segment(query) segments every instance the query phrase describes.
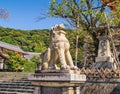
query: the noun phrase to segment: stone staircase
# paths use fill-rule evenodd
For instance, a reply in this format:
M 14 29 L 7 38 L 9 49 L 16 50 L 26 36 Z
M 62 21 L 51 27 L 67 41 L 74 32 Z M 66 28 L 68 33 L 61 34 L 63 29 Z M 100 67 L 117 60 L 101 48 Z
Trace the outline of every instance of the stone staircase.
M 14 80 L 4 81 L 0 81 L 0 94 L 35 94 L 35 92 L 36 88 L 35 90 L 36 87 L 32 85 L 30 81 L 27 80 L 27 78 L 23 78 L 19 80 Z

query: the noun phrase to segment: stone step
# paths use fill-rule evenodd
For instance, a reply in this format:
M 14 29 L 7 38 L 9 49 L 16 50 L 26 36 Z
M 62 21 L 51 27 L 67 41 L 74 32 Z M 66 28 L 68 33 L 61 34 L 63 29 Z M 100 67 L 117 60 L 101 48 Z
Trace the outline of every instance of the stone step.
M 19 85 L 23 86 L 21 85 L 26 86 L 31 86 L 31 83 L 14 83 L 10 82 L 12 83 L 8 82 L 4 82 L 6 83 L 0 83 L 0 85 L 16 85 L 21 86 Z
M 17 80 L 13 80 L 16 81 L 25 81 L 28 82 L 26 81 L 31 82 L 29 80 L 25 79 L 19 79 Z
M 12 92 L 8 91 L 10 92 L 6 91 L 0 91 L 0 94 L 34 94 L 32 93 L 19 92 L 14 92 L 10 91 Z
M 0 85 L 0 88 L 15 88 L 28 89 L 34 89 L 35 87 L 31 85 L 32 86 L 24 86 L 12 85 L 6 85 L 2 84 L 4 85 Z
M 2 81 L 0 82 L 7 83 L 30 83 L 32 82 L 24 81 Z
M 17 79 L 14 81 L 30 81 L 26 78 L 21 78 L 23 79 Z
M 17 84 L 22 83 L 27 84 L 31 84 L 31 82 L 25 81 L 10 81 L 7 83 L 16 83 Z
M 0 80 L 0 83 L 3 83 L 4 81 L 5 80 Z
M 35 90 L 35 86 L 33 86 L 29 80 L 26 79 L 28 78 L 16 79 L 9 79 L 5 78 L 7 79 L 0 79 L 0 94 L 33 94 L 34 90 Z
M 19 80 L 19 78 L 13 78 L 15 79 L 8 77 L 10 78 L 1 78 L 1 80 L 8 81 L 15 80 Z
M 4 91 L 0 91 L 0 94 L 17 94 L 17 92 L 10 92 Z
M 14 88 L 0 88 L 0 92 L 1 91 L 13 92 L 17 92 L 28 93 L 33 93 L 34 91 L 35 90 L 29 89 L 20 89 L 16 88 L 18 89 Z
M 30 81 L 26 78 L 22 78 L 20 79 L 16 79 L 16 81 Z
M 9 83 L 30 83 L 31 85 L 31 81 L 25 80 L 14 80 L 6 81 L 0 80 L 0 82 Z

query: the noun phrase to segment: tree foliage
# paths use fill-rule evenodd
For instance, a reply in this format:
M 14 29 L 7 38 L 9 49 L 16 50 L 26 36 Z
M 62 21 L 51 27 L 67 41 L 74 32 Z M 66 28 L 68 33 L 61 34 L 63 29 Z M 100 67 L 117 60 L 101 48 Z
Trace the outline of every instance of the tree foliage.
M 0 27 L 0 41 L 1 41 L 12 44 L 18 46 L 25 51 L 32 52 L 44 52 L 49 45 L 49 30 L 19 30 L 8 28 L 6 28 Z M 87 49 L 91 49 L 89 53 L 87 50 L 87 56 L 90 52 L 91 54 L 93 53 L 95 48 L 94 47 L 93 42 L 94 44 L 93 40 L 94 41 L 92 37 L 90 36 L 85 36 L 88 34 L 86 34 L 87 32 L 82 31 L 84 30 L 79 30 L 78 35 L 79 35 L 78 50 L 78 62 L 82 62 L 82 58 L 84 55 L 84 44 L 85 42 L 89 42 L 90 46 L 88 44 Z M 16 63 L 11 63 L 7 61 L 8 62 L 7 65 L 9 65 L 9 68 L 14 69 L 16 68 L 17 64 L 17 63 L 21 65 L 22 64 L 23 64 L 23 62 L 27 62 L 24 65 L 24 71 L 26 71 L 30 69 L 31 70 L 35 70 L 35 68 L 31 66 L 36 66 L 34 67 L 40 66 L 38 65 L 42 63 L 41 62 L 40 58 L 36 57 L 33 58 L 31 62 L 23 59 L 18 57 L 20 56 L 16 54 L 12 55 L 11 53 L 12 56 L 9 58 L 14 59 L 16 60 L 13 62 L 16 62 Z M 75 34 L 76 36 L 76 32 L 75 30 L 67 29 L 65 30 L 67 34 L 66 35 L 66 36 L 68 39 L 70 43 L 70 52 L 72 56 L 74 63 L 75 61 L 75 43 L 76 39 Z M 120 40 L 120 34 L 119 32 L 116 32 L 115 36 L 114 34 L 114 38 L 118 40 L 119 42 Z M 118 47 L 119 52 L 120 50 L 118 42 L 116 42 L 116 43 Z M 11 64 L 15 64 L 15 65 L 13 68 Z M 94 57 L 96 56 L 92 55 L 90 56 Z M 18 62 L 22 62 L 21 63 L 18 63 Z M 41 45 L 38 44 L 42 43 L 41 44 Z M 92 44 L 93 46 L 93 47 L 91 46 Z M 37 49 L 34 48 L 39 48 Z M 33 62 L 35 63 L 32 63 Z
M 12 44 L 18 46 L 22 49 L 27 52 L 44 52 L 49 45 L 49 30 L 28 30 L 30 31 L 26 30 L 28 31 L 24 30 L 17 30 L 9 28 L 6 28 L 0 27 L 0 41 L 1 41 Z M 75 34 L 76 34 L 75 30 L 66 29 L 65 31 L 67 32 L 66 36 L 70 42 L 71 48 L 70 46 L 70 51 L 74 60 L 75 60 Z M 78 54 L 79 60 L 77 61 L 81 61 L 82 53 L 83 53 L 83 49 L 82 47 L 84 43 L 84 39 L 86 34 L 85 33 L 85 32 L 80 31 L 78 35 L 79 35 L 79 56 Z M 36 62 L 36 59 L 35 58 L 37 58 L 38 61 L 41 61 L 36 57 L 35 56 L 32 60 L 32 61 Z
M 119 25 L 120 21 L 118 14 L 120 13 L 119 11 L 120 9 L 120 3 L 116 4 L 116 9 L 113 13 L 107 6 L 110 4 L 107 4 L 101 3 L 101 0 L 52 0 L 50 4 L 50 8 L 49 15 L 54 17 L 58 17 L 62 18 L 66 20 L 76 29 L 77 33 L 75 36 L 79 36 L 78 33 L 79 31 L 88 32 L 83 34 L 86 34 L 85 41 L 86 42 L 88 43 L 87 47 L 82 48 L 82 49 L 86 49 L 86 55 L 91 54 L 88 61 L 89 63 L 90 59 L 91 56 L 94 57 L 97 55 L 98 44 L 98 40 L 97 37 L 101 32 L 100 28 L 102 27 L 100 26 L 107 26 L 105 15 L 106 15 L 108 21 L 110 26 L 114 26 Z M 77 46 L 79 45 L 79 48 L 83 47 L 78 44 Z M 89 38 L 92 40 L 90 42 Z M 95 59 L 92 60 L 95 61 Z M 110 0 L 105 0 L 108 1 Z M 106 29 L 101 29 L 104 30 Z M 86 36 L 90 36 L 88 37 Z M 77 39 L 76 40 L 77 42 Z M 92 49 L 89 49 L 90 48 Z
M 35 63 L 27 60 L 21 57 L 19 54 L 9 51 L 8 53 L 9 57 L 7 61 L 6 59 L 5 65 L 6 64 L 8 71 L 12 71 L 21 72 L 34 72 L 35 68 Z
M 37 56 L 35 56 L 30 60 L 35 63 L 36 63 L 36 68 L 40 66 L 42 63 L 41 58 Z
M 66 19 L 73 24 L 73 26 L 77 27 L 77 23 L 79 23 L 80 27 L 79 25 L 79 28 L 87 29 L 87 30 L 91 28 L 89 27 L 97 27 L 97 26 L 102 23 L 99 23 L 99 22 L 102 17 L 101 13 L 104 11 L 104 7 L 106 6 L 102 5 L 102 4 L 99 0 L 95 1 L 97 0 L 52 0 L 50 4 L 50 15 L 52 16 L 64 18 Z
M 17 30 L 9 28 L 6 28 L 0 27 L 0 41 L 6 42 L 14 45 L 18 46 L 25 51 L 34 52 L 41 52 L 45 50 L 46 48 L 47 46 L 48 48 L 49 34 L 49 30 L 33 30 L 29 31 L 25 30 L 27 31 L 23 30 Z
M 95 31 L 94 33 L 91 28 L 92 27 L 98 27 L 100 20 L 101 22 L 102 16 L 102 11 L 104 10 L 104 6 L 101 4 L 99 0 L 98 1 L 94 0 L 52 0 L 50 4 L 50 15 L 56 17 L 60 17 L 66 19 L 70 24 L 71 25 L 76 29 L 76 56 L 77 58 L 77 49 L 78 51 L 80 47 L 81 48 L 83 49 L 83 46 L 78 44 L 79 35 L 78 32 L 81 31 L 85 33 L 83 34 L 89 35 L 85 32 L 87 31 L 92 38 L 94 38 L 95 41 L 91 41 L 94 42 L 94 46 L 96 46 L 98 43 L 96 36 L 97 36 Z M 95 54 L 97 51 L 97 47 L 95 50 Z

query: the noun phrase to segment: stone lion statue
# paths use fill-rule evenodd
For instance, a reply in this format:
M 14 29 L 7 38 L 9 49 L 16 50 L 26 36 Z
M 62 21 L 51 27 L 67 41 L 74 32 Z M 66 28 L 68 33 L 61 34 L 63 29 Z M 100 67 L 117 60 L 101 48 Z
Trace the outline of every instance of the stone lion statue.
M 69 51 L 70 46 L 69 42 L 66 37 L 65 38 L 66 33 L 64 30 L 63 32 L 64 26 L 63 24 L 60 24 L 58 25 L 53 26 L 51 31 L 50 32 L 50 44 L 46 51 L 45 52 L 41 54 L 42 62 L 42 68 L 43 70 L 48 69 L 57 69 L 57 67 L 56 63 L 59 59 L 60 65 L 60 69 L 73 69 L 78 68 L 74 66 L 73 61 L 71 55 Z

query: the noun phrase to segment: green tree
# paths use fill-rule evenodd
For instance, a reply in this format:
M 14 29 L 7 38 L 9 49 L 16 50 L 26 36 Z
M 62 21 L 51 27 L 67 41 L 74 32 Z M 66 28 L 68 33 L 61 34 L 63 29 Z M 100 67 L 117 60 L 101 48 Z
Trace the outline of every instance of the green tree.
M 23 70 L 25 60 L 18 54 L 12 52 L 8 52 L 9 58 L 5 63 L 7 65 L 7 69 L 10 71 L 22 71 L 22 68 Z
M 35 71 L 35 63 L 27 60 L 23 58 L 18 54 L 10 51 L 11 52 L 8 52 L 9 57 L 7 61 L 5 63 L 7 67 L 8 71 L 12 71 L 21 72 L 31 72 Z
M 66 19 L 70 24 L 71 25 L 75 28 L 76 28 L 76 62 L 77 60 L 77 55 L 78 51 L 77 53 L 78 47 L 78 32 L 81 30 L 86 31 L 90 31 L 89 33 L 93 34 L 91 35 L 94 36 L 96 39 L 95 35 L 96 36 L 94 32 L 91 32 L 91 27 L 97 27 L 98 25 L 97 23 L 99 19 L 98 18 L 96 15 L 104 10 L 104 8 L 100 2 L 101 1 L 96 2 L 96 0 L 62 0 L 60 1 L 56 0 L 52 0 L 50 4 L 50 14 L 51 16 L 60 17 Z M 96 5 L 101 5 L 99 6 L 94 6 Z
M 39 67 L 42 63 L 41 58 L 37 56 L 35 56 L 30 60 L 36 64 L 36 68 Z
M 30 61 L 26 60 L 24 64 L 24 70 L 23 68 L 22 72 L 34 72 L 36 68 L 36 66 L 35 62 Z
M 94 45 L 95 49 L 94 51 L 95 55 L 97 54 L 98 40 L 97 41 L 98 31 L 100 31 L 101 27 L 102 24 L 103 26 L 106 22 L 104 15 L 104 13 L 106 9 L 109 10 L 109 8 L 105 6 L 107 6 L 107 4 L 102 4 L 100 0 L 52 0 L 50 4 L 50 13 L 49 11 L 50 16 L 56 17 L 60 17 L 68 21 L 70 24 L 71 25 L 76 29 L 76 60 L 77 58 L 77 48 L 79 44 L 78 39 L 79 39 L 78 36 L 79 36 L 78 33 L 81 29 L 83 32 L 87 31 L 86 36 L 87 36 L 89 35 L 92 39 L 93 40 L 92 43 Z M 113 17 L 113 13 L 111 12 L 107 13 L 106 13 L 108 18 L 109 18 L 110 21 L 114 23 L 115 18 Z M 85 38 L 89 41 L 90 41 L 88 37 L 88 40 L 87 37 Z M 119 19 L 116 20 L 119 21 Z M 110 15 L 112 16 L 109 16 Z

